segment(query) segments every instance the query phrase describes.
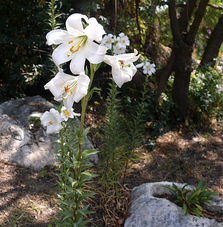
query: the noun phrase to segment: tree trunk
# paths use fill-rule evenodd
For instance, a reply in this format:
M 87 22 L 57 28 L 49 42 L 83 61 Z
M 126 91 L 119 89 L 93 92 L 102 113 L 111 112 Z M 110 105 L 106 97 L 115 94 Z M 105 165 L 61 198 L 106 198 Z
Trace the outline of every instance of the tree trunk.
M 191 71 L 192 71 L 191 67 L 193 47 L 198 29 L 204 15 L 205 11 L 207 5 L 209 0 L 201 0 L 198 7 L 191 25 L 188 32 L 186 32 L 187 23 L 180 20 L 181 24 L 177 18 L 177 13 L 175 0 L 169 0 L 169 11 L 171 26 L 173 37 L 174 48 L 176 49 L 175 61 L 175 65 L 174 72 L 175 70 L 175 75 L 172 93 L 173 100 L 174 100 L 178 107 L 178 112 L 181 119 L 183 122 L 187 118 L 188 110 L 189 88 Z M 191 12 L 186 15 L 192 15 Z M 185 10 L 189 10 L 186 7 Z M 186 2 L 189 4 L 190 1 Z M 193 5 L 192 10 L 195 5 Z
M 183 39 L 181 38 L 186 35 L 189 22 L 194 9 L 196 6 L 196 1 L 194 0 L 188 0 L 186 5 L 185 6 L 180 18 L 178 22 L 176 15 L 176 8 L 175 1 L 171 1 L 169 5 L 171 26 L 172 31 L 174 38 L 174 42 L 176 46 L 181 45 L 179 41 Z M 176 55 L 176 48 L 173 46 L 170 58 L 169 59 L 166 66 L 163 68 L 159 82 L 157 90 L 157 100 L 159 100 L 159 98 L 162 92 L 164 92 L 169 77 L 174 70 Z
M 206 46 L 200 65 L 200 67 L 204 66 L 205 64 L 209 64 L 213 67 L 215 64 L 216 60 L 215 60 L 218 56 L 219 51 L 222 43 L 223 41 L 223 14 L 221 14 L 221 15 L 218 22 L 215 27 L 210 37 L 210 39 Z
M 176 50 L 175 67 L 174 72 L 175 70 L 175 75 L 172 93 L 172 96 L 174 101 L 177 105 L 178 111 L 178 113 L 180 117 L 183 121 L 186 119 L 188 111 L 188 103 L 189 91 L 190 77 L 192 69 L 191 67 L 192 57 L 191 59 L 192 54 L 192 50 L 193 48 L 189 46 L 186 46 L 179 48 Z

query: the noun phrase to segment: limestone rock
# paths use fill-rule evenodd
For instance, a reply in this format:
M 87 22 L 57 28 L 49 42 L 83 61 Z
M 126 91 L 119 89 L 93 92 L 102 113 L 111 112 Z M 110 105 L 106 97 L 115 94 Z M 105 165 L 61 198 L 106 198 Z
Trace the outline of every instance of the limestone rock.
M 159 198 L 154 196 L 160 196 L 164 194 L 171 194 L 170 191 L 161 186 L 166 186 L 171 187 L 173 182 L 157 182 L 155 183 L 146 183 L 134 188 L 132 191 L 130 201 L 131 199 L 131 204 L 129 208 L 128 213 L 132 213 L 126 218 L 125 222 L 124 227 L 177 227 L 223 227 L 223 223 L 218 222 L 213 219 L 209 219 L 204 217 L 199 218 L 195 216 L 189 214 L 185 216 L 182 208 L 164 198 Z M 182 188 L 184 184 L 175 183 L 178 188 Z M 215 201 L 215 202 L 222 210 L 222 203 Z
M 45 129 L 41 126 L 39 121 L 35 120 L 39 118 L 44 112 L 54 107 L 53 104 L 47 101 L 40 96 L 35 96 L 33 97 L 29 97 L 16 100 L 11 100 L 0 104 L 0 160 L 14 162 L 22 166 L 31 167 L 36 170 L 40 169 L 47 165 L 51 165 L 57 162 L 56 152 L 58 149 L 58 145 L 55 141 L 59 138 L 57 134 L 47 134 Z M 93 146 L 89 139 L 85 146 L 86 149 L 92 149 Z M 91 164 L 97 163 L 97 154 L 91 157 Z

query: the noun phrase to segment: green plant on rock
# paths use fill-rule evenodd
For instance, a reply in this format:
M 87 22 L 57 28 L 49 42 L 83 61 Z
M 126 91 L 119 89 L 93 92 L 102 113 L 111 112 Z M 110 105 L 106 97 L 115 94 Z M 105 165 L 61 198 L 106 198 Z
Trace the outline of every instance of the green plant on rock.
M 190 213 L 195 215 L 199 217 L 203 216 L 203 210 L 202 205 L 205 203 L 210 203 L 211 200 L 213 200 L 213 196 L 218 194 L 215 192 L 211 191 L 207 191 L 207 183 L 203 184 L 203 180 L 200 180 L 197 185 L 195 189 L 189 189 L 187 186 L 190 184 L 185 184 L 182 188 L 182 189 L 179 188 L 173 183 L 172 187 L 164 186 L 163 187 L 171 191 L 176 197 L 176 198 L 175 202 L 180 204 L 183 208 L 184 214 L 187 215 Z

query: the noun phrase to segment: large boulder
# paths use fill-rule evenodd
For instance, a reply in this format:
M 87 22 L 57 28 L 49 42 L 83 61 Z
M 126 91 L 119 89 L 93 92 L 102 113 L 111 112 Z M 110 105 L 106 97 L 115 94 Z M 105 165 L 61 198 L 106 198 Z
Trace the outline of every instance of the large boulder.
M 47 134 L 45 129 L 40 124 L 39 117 L 46 111 L 54 107 L 53 104 L 47 101 L 40 96 L 36 96 L 32 97 L 29 97 L 16 100 L 11 100 L 0 104 L 0 160 L 10 162 L 14 162 L 22 166 L 29 167 L 38 170 L 42 168 L 47 165 L 51 165 L 57 162 L 56 152 L 58 149 L 58 145 L 55 140 L 59 139 L 58 134 Z M 88 140 L 87 144 L 84 145 L 88 149 L 92 149 L 93 147 L 92 143 Z M 97 162 L 97 156 L 91 156 L 91 163 Z M 78 119 L 76 123 L 78 125 Z
M 163 197 L 167 194 L 171 194 L 171 192 L 163 187 L 164 186 L 172 187 L 172 182 L 157 182 L 155 183 L 146 183 L 134 188 L 131 193 L 130 200 L 131 204 L 128 211 L 130 214 L 125 221 L 124 227 L 188 227 L 223 227 L 223 223 L 217 222 L 216 220 L 203 217 L 199 218 L 190 214 L 185 216 L 182 208 L 178 206 L 174 203 Z M 212 205 L 212 210 L 223 211 L 223 201 L 215 197 Z M 185 184 L 174 183 L 178 188 L 182 188 Z

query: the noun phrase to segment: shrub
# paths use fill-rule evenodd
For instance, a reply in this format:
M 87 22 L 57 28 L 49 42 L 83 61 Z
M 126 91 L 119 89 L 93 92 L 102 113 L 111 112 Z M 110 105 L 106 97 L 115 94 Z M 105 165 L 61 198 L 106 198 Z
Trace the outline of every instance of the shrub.
M 209 123 L 212 118 L 217 118 L 217 117 L 222 111 L 222 98 L 223 98 L 222 94 L 223 94 L 220 88 L 222 83 L 220 79 L 221 79 L 222 76 L 216 69 L 208 67 L 205 67 L 205 69 L 199 70 L 194 74 L 192 74 L 190 86 L 190 93 L 189 97 L 190 101 L 190 115 L 192 119 L 192 120 L 196 122 L 197 120 L 202 123 L 206 122 Z M 199 121 L 202 119 L 204 121 Z

